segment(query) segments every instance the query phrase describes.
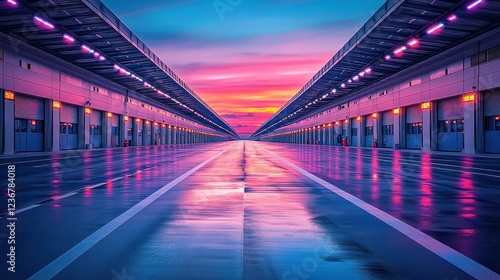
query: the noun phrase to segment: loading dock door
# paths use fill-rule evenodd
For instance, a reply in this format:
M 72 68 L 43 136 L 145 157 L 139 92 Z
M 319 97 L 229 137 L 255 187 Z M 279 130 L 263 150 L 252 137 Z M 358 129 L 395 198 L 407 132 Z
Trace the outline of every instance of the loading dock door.
M 97 110 L 92 110 L 90 117 L 90 141 L 92 148 L 101 148 L 102 146 L 102 112 Z
M 484 111 L 485 133 L 485 153 L 500 153 L 500 95 L 500 91 L 498 88 L 497 90 L 484 93 Z
M 78 149 L 78 110 L 77 106 L 75 106 L 68 104 L 64 104 L 61 106 L 60 125 L 60 150 L 73 149 Z
M 44 146 L 44 100 L 21 95 L 17 95 L 15 102 L 15 152 L 42 151 Z
M 406 148 L 411 149 L 422 149 L 423 140 L 422 136 L 423 130 L 423 116 L 421 106 L 417 105 L 418 106 L 407 107 L 406 110 Z
M 438 103 L 438 141 L 437 146 L 438 150 L 447 151 L 462 151 L 464 144 L 464 113 L 463 104 L 460 98 L 453 98 L 449 99 L 441 100 Z
M 393 148 L 394 146 L 394 115 L 392 111 L 387 111 L 382 113 L 382 147 Z

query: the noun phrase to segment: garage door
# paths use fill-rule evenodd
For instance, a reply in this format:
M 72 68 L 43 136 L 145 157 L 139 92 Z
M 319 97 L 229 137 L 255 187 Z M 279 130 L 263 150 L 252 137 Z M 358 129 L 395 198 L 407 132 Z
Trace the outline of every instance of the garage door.
M 44 104 L 44 100 L 42 99 L 21 95 L 16 95 L 15 106 L 15 152 L 39 151 L 43 151 L 44 141 L 44 136 L 45 124 L 44 120 L 45 116 Z
M 422 110 L 420 104 L 415 106 L 410 106 L 405 109 L 406 115 L 406 129 L 405 127 L 406 135 L 406 148 L 411 149 L 421 149 L 422 147 L 423 140 L 422 138 L 423 126 L 422 122 L 423 118 Z
M 484 111 L 485 133 L 485 153 L 500 153 L 500 145 L 497 144 L 500 143 L 500 89 L 495 90 L 484 93 L 483 97 L 484 103 Z
M 390 148 L 394 147 L 394 116 L 393 111 L 387 111 L 382 113 L 382 147 L 385 147 Z
M 438 142 L 437 144 L 438 150 L 449 151 L 463 151 L 464 114 L 463 103 L 460 96 L 448 99 L 438 101 Z
M 76 149 L 78 146 L 78 107 L 73 105 L 68 104 L 64 104 L 61 106 L 60 125 L 60 148 L 64 150 L 65 149 Z
M 102 146 L 102 112 L 97 110 L 92 110 L 90 117 L 90 142 L 92 146 L 92 148 L 101 148 Z

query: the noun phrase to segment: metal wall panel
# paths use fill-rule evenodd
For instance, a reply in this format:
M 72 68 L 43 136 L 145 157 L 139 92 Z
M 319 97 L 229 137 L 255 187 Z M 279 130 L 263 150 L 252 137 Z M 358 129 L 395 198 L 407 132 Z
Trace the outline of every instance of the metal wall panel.
M 456 98 L 451 98 L 443 100 L 438 101 L 438 120 L 443 120 L 462 119 L 464 115 L 463 103 L 461 99 L 461 97 L 454 97 Z
M 485 92 L 484 95 L 484 115 L 487 116 L 496 116 L 500 115 L 500 90 L 496 90 L 496 91 Z
M 62 122 L 73 123 L 78 123 L 78 107 L 73 105 L 67 104 L 62 104 L 61 107 L 60 121 Z
M 423 121 L 423 117 L 422 110 L 420 105 L 416 105 L 418 106 L 414 106 L 406 107 L 406 123 L 419 123 Z
M 15 118 L 23 119 L 27 119 L 44 120 L 44 99 L 35 98 L 27 96 L 20 95 L 16 95 L 15 100 Z

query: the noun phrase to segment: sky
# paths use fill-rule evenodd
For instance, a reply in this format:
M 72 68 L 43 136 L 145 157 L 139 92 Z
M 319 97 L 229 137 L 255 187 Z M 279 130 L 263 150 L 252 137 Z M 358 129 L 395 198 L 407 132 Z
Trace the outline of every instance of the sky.
M 386 1 L 382 0 L 195 0 L 144 0 L 138 1 L 102 0 L 118 17 L 184 81 L 242 137 L 248 137 L 276 112 L 308 82 L 313 76 L 355 33 L 375 12 Z

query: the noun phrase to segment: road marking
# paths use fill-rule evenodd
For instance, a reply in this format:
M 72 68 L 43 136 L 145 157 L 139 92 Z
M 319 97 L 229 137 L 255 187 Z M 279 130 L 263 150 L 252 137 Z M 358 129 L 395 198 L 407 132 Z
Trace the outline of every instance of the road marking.
M 78 193 L 76 192 L 71 192 L 63 195 L 57 196 L 53 198 L 54 201 L 63 199 L 74 195 Z
M 463 168 L 463 165 L 456 165 L 440 163 L 430 163 L 431 167 L 434 169 L 456 172 L 458 168 Z M 465 172 L 476 175 L 480 176 L 484 176 L 496 178 L 500 178 L 500 176 L 487 173 L 483 173 L 471 171 L 464 170 Z M 412 161 L 408 160 L 404 159 L 400 159 L 400 163 L 413 166 L 422 166 L 422 163 L 418 161 Z M 499 170 L 481 168 L 477 167 L 465 167 L 471 170 L 473 169 L 478 171 L 493 172 L 498 172 Z M 388 162 L 393 163 L 395 160 L 388 157 L 384 157 L 379 155 L 376 159 L 382 162 Z M 359 158 L 372 160 L 374 158 L 371 156 L 362 154 Z M 340 153 L 343 155 L 347 155 L 347 152 L 343 151 Z M 445 168 L 449 166 L 451 168 Z M 445 167 L 438 167 L 443 166 Z M 356 156 L 358 155 L 353 155 Z
M 79 257 L 108 235 L 153 202 L 175 186 L 198 170 L 221 155 L 226 151 L 231 148 L 226 149 L 209 159 L 203 162 L 192 169 L 186 172 L 141 201 L 86 238 L 53 261 L 33 275 L 29 279 L 51 279 Z
M 348 193 L 320 178 L 278 156 L 271 152 L 259 147 L 261 150 L 282 162 L 301 174 L 307 177 L 360 208 L 413 240 L 428 250 L 439 256 L 477 279 L 500 279 L 500 275 L 455 250 L 440 242 L 400 220 Z
M 15 211 L 15 214 L 18 214 L 29 210 L 40 206 L 42 205 L 38 204 L 34 204 L 36 205 L 31 205 L 31 206 L 20 209 Z
M 67 194 L 64 194 L 60 196 L 56 196 L 52 198 L 39 202 L 37 204 L 25 207 L 20 209 L 16 211 L 16 214 L 18 214 L 32 209 L 47 203 L 66 198 L 72 196 L 88 189 L 92 189 L 105 185 L 110 182 L 114 182 L 122 179 L 134 176 L 134 175 L 142 173 L 144 171 L 163 166 L 164 165 L 173 162 L 167 161 L 169 162 L 164 162 L 160 164 L 158 164 L 153 167 L 151 167 L 124 175 L 116 178 L 105 181 L 88 187 L 84 187 L 73 191 Z M 0 215 L 0 219 L 3 219 L 2 215 L 1 217 Z
M 80 156 L 71 156 L 73 157 L 68 157 L 53 159 L 48 158 L 35 160 L 21 161 L 17 162 L 1 163 L 0 162 L 0 166 L 3 165 L 21 164 L 24 163 L 32 163 L 36 162 L 45 161 L 62 160 L 65 159 L 80 158 Z

